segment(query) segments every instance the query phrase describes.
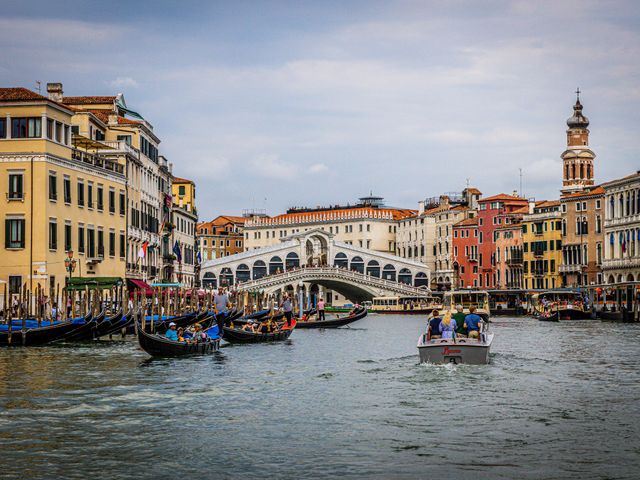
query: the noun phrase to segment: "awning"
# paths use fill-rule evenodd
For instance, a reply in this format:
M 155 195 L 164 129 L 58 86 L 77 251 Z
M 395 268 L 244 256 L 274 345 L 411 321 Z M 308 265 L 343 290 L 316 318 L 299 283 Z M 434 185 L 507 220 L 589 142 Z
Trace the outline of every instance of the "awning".
M 180 288 L 184 286 L 182 283 L 152 283 L 151 287 L 157 287 L 164 288 L 171 287 L 176 288 L 174 287 Z
M 68 290 L 103 289 L 108 289 L 122 285 L 124 283 L 120 277 L 73 277 L 67 280 L 67 284 L 65 288 Z
M 72 143 L 75 147 L 79 147 L 87 150 L 91 149 L 96 150 L 113 149 L 113 147 L 96 140 L 91 139 L 87 137 L 77 134 L 72 134 Z
M 127 284 L 130 291 L 136 290 L 140 290 L 144 291 L 145 295 L 149 296 L 153 295 L 153 288 L 145 282 L 143 280 L 127 278 Z

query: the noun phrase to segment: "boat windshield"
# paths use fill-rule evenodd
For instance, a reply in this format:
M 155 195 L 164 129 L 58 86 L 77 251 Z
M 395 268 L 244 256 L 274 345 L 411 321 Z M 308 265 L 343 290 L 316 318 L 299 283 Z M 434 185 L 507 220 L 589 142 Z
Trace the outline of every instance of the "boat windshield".
M 466 309 L 472 306 L 479 308 L 486 308 L 489 296 L 487 292 L 450 292 L 445 295 L 445 305 L 450 309 L 454 308 L 457 305 L 462 305 Z

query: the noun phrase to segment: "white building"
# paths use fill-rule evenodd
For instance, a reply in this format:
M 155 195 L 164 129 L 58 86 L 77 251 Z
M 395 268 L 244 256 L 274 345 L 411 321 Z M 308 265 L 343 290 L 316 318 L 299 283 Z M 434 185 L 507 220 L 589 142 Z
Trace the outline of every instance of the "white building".
M 605 189 L 606 208 L 604 225 L 605 245 L 605 257 L 603 263 L 603 275 L 606 282 L 611 284 L 616 282 L 633 281 L 640 281 L 640 171 L 623 178 L 606 183 L 602 185 Z

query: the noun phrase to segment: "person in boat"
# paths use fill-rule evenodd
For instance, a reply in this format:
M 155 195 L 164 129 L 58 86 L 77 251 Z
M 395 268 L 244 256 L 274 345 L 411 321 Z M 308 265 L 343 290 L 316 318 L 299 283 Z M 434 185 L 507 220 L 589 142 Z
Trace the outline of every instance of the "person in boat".
M 222 288 L 219 288 L 218 293 L 214 297 L 214 302 L 218 313 L 227 313 L 229 302 L 229 298 Z
M 250 333 L 255 333 L 255 325 L 253 320 L 249 320 L 243 327 L 242 329 L 245 331 L 252 332 Z
M 194 329 L 193 335 L 190 341 L 190 343 L 202 343 L 207 341 L 208 337 L 207 333 L 202 330 L 202 326 L 199 324 L 195 324 Z
M 317 303 L 318 321 L 322 321 L 325 320 L 325 304 L 324 299 L 320 298 Z
M 453 314 L 453 318 L 456 322 L 456 335 L 462 335 L 467 336 L 467 331 L 464 322 L 466 316 L 463 310 L 463 306 L 459 304 L 460 305 L 456 305 L 456 313 Z
M 475 313 L 477 307 L 471 306 L 469 310 L 470 312 L 465 318 L 465 326 L 468 331 L 468 338 L 479 338 L 481 325 L 483 321 L 481 317 Z
M 432 317 L 429 321 L 427 329 L 428 338 L 440 338 L 440 324 L 442 320 L 439 315 L 439 311 L 435 309 L 432 313 Z
M 57 303 L 53 303 L 51 310 L 51 321 L 54 322 L 58 321 L 59 319 L 59 312 L 58 308 Z
M 442 319 L 442 320 L 439 326 L 439 330 L 443 339 L 451 339 L 455 338 L 456 326 L 457 328 L 456 320 L 452 316 L 451 312 L 446 312 Z
M 183 342 L 185 341 L 184 330 L 184 329 L 185 328 L 181 327 L 177 329 L 177 333 L 178 341 Z
M 178 341 L 178 337 L 177 328 L 176 324 L 174 322 L 170 322 L 169 327 L 170 328 L 166 331 L 165 336 L 166 338 L 172 341 Z
M 293 308 L 291 300 L 288 295 L 289 294 L 285 294 L 283 298 L 283 300 L 280 305 L 280 307 L 283 311 L 286 319 L 286 326 L 289 327 L 291 323 L 292 315 L 293 317 L 292 310 Z

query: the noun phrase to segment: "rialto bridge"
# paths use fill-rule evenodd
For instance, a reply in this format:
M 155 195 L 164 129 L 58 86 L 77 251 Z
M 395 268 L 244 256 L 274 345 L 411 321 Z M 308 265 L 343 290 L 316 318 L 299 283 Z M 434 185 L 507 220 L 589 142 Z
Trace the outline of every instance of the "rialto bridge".
M 282 238 L 278 244 L 204 262 L 201 267 L 201 279 L 203 287 L 234 286 L 239 290 L 270 294 L 285 290 L 304 288 L 306 298 L 325 289 L 333 290 L 353 301 L 369 300 L 375 296 L 424 295 L 429 292 L 430 272 L 426 265 L 389 254 L 365 249 L 334 240 L 333 235 L 320 229 L 315 229 Z

